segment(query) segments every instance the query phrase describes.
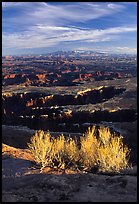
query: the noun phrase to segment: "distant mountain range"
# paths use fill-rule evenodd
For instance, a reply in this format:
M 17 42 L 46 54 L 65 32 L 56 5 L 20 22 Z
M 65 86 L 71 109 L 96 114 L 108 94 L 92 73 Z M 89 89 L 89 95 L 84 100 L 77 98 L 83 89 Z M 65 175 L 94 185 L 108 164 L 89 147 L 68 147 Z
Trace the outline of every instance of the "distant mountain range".
M 104 50 L 105 51 L 101 51 L 85 50 L 81 50 L 65 51 L 61 50 L 61 51 L 52 52 L 40 54 L 23 54 L 19 56 L 49 56 L 51 55 L 55 57 L 61 56 L 63 55 L 65 57 L 84 57 L 89 56 L 87 57 L 92 56 L 136 56 L 134 57 L 138 56 L 136 54 L 132 54 L 116 53 L 111 53 Z M 14 56 L 18 56 L 16 55 L 11 55 Z M 6 56 L 1 56 L 4 57 Z
M 45 56 L 50 55 L 52 55 L 54 57 L 58 57 L 62 56 L 67 57 L 78 57 L 76 58 L 80 57 L 78 58 L 83 57 L 81 58 L 86 57 L 91 57 L 106 56 L 112 56 L 110 57 L 119 56 L 135 56 L 135 57 L 138 55 L 134 54 L 124 54 L 112 53 L 104 51 L 93 51 L 89 50 L 91 51 L 86 50 L 88 51 L 84 50 L 75 50 L 71 51 L 58 51 L 45 54 L 44 54 Z

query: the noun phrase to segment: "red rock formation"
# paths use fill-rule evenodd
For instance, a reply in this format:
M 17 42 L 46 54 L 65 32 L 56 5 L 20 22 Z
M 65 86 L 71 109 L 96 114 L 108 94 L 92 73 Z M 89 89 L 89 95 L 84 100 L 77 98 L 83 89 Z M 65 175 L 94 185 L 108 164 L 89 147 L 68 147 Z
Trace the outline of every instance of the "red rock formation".
M 11 74 L 10 75 L 6 75 L 5 74 L 4 79 L 10 79 L 15 78 L 16 74 Z
M 29 99 L 31 100 L 26 102 L 26 107 L 34 106 L 32 105 L 34 104 L 32 99 Z
M 89 74 L 79 74 L 79 77 L 80 81 L 85 80 L 89 78 L 92 78 L 93 74 L 89 73 L 91 74 L 87 73 Z
M 46 78 L 46 74 L 36 74 L 36 77 L 40 80 L 44 80 Z

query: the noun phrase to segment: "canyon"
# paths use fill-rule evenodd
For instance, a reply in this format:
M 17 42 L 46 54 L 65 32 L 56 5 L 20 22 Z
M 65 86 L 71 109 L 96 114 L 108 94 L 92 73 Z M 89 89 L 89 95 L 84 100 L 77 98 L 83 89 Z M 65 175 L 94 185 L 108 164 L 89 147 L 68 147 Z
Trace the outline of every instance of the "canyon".
M 90 65 L 83 61 L 80 68 L 80 61 L 76 60 L 76 66 L 72 65 L 72 61 L 59 61 L 44 62 L 32 59 L 23 60 L 23 65 L 19 60 L 20 58 L 11 65 L 11 61 L 5 61 L 2 82 L 2 168 L 3 202 L 54 202 L 52 201 L 80 202 L 84 201 L 91 202 L 107 202 L 114 201 L 119 202 L 132 201 L 136 202 L 137 198 L 136 191 L 137 193 L 137 77 L 135 77 L 134 63 L 123 65 L 129 68 L 124 70 L 114 70 L 117 65 L 117 60 L 115 65 L 110 64 L 110 70 L 107 72 L 107 61 L 105 65 L 105 59 L 101 65 L 99 60 L 99 69 L 92 66 L 93 72 L 89 74 Z M 36 131 L 40 129 L 46 132 L 50 131 L 51 135 L 55 137 L 62 134 L 66 137 L 79 138 L 86 132 L 88 128 L 94 125 L 98 127 L 103 125 L 109 127 L 111 132 L 123 137 L 123 143 L 128 146 L 130 153 L 130 157 L 129 162 L 133 168 L 125 170 L 119 174 L 101 174 L 93 172 L 77 172 L 68 169 L 63 173 L 47 167 L 42 174 L 33 161 L 27 145 Z M 87 66 L 87 72 L 84 72 L 84 66 Z M 28 66 L 30 62 L 34 66 Z M 124 64 L 122 60 L 120 65 Z
M 99 109 L 95 109 L 91 112 L 87 111 L 77 111 L 67 108 L 68 105 L 72 106 L 92 104 L 102 103 L 107 101 L 115 96 L 122 94 L 127 89 L 123 88 L 116 88 L 112 86 L 107 87 L 100 87 L 96 89 L 88 89 L 83 91 L 79 91 L 76 95 L 61 94 L 61 95 L 55 94 L 57 95 L 48 95 L 44 93 L 20 93 L 8 95 L 3 95 L 3 106 L 2 110 L 3 116 L 3 124 L 16 125 L 24 125 L 30 128 L 42 129 L 46 130 L 48 129 L 51 131 L 66 131 L 67 128 L 69 132 L 77 132 L 80 130 L 82 133 L 89 126 L 93 123 L 97 123 L 103 121 L 110 121 L 114 122 L 118 121 L 123 122 L 136 121 L 136 110 L 132 108 L 106 110 L 101 107 Z
M 55 134 L 59 133 L 80 135 L 87 131 L 88 127 L 95 125 L 105 125 L 111 127 L 113 131 L 115 131 L 124 136 L 125 143 L 132 149 L 131 158 L 132 162 L 136 164 L 137 158 L 136 133 L 137 123 L 137 105 L 136 78 L 132 78 L 130 79 L 120 79 L 107 81 L 92 82 L 71 88 L 67 87 L 34 87 L 12 86 L 3 88 L 2 99 L 2 120 L 4 127 L 12 126 L 18 129 L 18 127 L 26 127 L 34 131 L 40 129 L 47 131 L 54 132 Z M 25 134 L 21 139 L 20 137 L 21 142 L 18 143 L 18 148 L 23 143 L 25 149 L 31 135 L 31 134 L 24 141 L 23 137 L 25 138 Z M 14 145 L 15 141 L 19 141 L 17 137 L 12 136 L 13 140 L 7 136 L 8 144 Z M 3 139 L 6 143 L 6 133 L 4 133 Z M 129 126 L 131 130 L 127 131 Z M 134 131 L 134 137 L 132 134 Z

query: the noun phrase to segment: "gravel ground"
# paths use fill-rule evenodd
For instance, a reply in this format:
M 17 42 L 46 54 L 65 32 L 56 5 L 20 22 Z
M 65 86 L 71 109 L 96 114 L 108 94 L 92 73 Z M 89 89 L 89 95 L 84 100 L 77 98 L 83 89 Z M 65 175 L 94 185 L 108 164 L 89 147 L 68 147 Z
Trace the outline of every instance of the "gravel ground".
M 4 154 L 2 161 L 2 202 L 137 202 L 137 178 L 136 167 L 127 175 L 114 175 L 114 176 L 89 173 L 77 173 L 73 172 L 67 173 L 55 173 L 57 172 L 40 173 L 39 170 L 35 170 L 31 168 L 31 161 L 18 158 L 13 158 L 12 155 L 8 155 Z

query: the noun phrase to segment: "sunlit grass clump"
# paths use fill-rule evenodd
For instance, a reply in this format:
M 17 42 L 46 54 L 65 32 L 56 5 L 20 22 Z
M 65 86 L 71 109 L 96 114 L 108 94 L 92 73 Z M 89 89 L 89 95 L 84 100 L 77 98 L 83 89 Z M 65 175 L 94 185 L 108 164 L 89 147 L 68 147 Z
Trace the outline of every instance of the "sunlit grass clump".
M 80 145 L 81 145 L 79 150 L 80 154 L 80 161 L 82 165 L 84 168 L 85 169 L 90 169 L 94 167 L 95 166 L 97 166 L 98 150 L 99 146 L 98 146 L 99 144 L 95 134 L 95 126 L 93 126 L 92 129 L 88 128 L 88 131 L 84 134 L 86 135 L 81 136 L 80 141 Z
M 100 127 L 99 131 L 98 148 L 98 156 L 97 161 L 99 168 L 100 171 L 104 172 L 108 171 L 109 172 L 121 172 L 119 171 L 125 168 L 130 166 L 128 164 L 129 159 L 129 155 L 130 151 L 127 146 L 124 146 L 123 143 L 123 138 L 120 134 L 120 136 L 116 135 L 116 133 L 111 133 L 109 128 L 107 127 Z
M 52 137 L 49 132 L 45 133 L 43 132 L 45 131 L 37 131 L 33 137 L 31 139 L 31 143 L 28 143 L 28 146 L 31 153 L 33 157 L 35 162 L 41 167 L 41 171 L 44 167 L 50 167 L 59 169 L 63 169 L 67 168 L 72 165 L 73 167 L 73 163 L 76 167 L 76 163 L 79 159 L 79 151 L 77 147 L 76 141 L 71 138 L 69 138 L 65 139 L 64 135 L 61 135 L 56 138 Z
M 130 151 L 129 151 L 128 147 L 123 144 L 123 137 L 120 135 L 119 137 L 116 133 L 112 133 L 108 127 L 101 126 L 103 127 L 96 128 L 96 126 L 91 127 L 93 128 L 88 128 L 88 131 L 77 140 L 70 137 L 66 138 L 62 135 L 57 137 L 51 136 L 49 132 L 45 133 L 42 131 L 37 131 L 31 139 L 31 141 L 28 145 L 30 151 L 33 157 L 35 162 L 41 167 L 41 170 L 46 167 L 50 167 L 60 169 L 74 168 L 77 169 L 87 170 L 89 171 L 95 167 L 97 167 L 98 171 L 105 172 L 119 172 L 125 168 L 129 167 L 129 155 Z

